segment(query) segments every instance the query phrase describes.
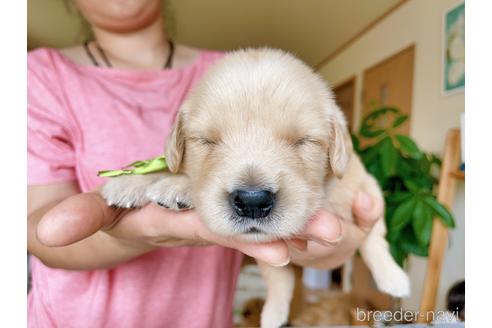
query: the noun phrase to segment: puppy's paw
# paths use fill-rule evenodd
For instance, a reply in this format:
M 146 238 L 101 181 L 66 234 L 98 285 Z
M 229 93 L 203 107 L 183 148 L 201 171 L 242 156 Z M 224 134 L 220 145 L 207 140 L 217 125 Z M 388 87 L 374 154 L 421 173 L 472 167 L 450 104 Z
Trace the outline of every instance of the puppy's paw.
M 190 183 L 189 179 L 186 175 L 179 174 L 167 175 L 154 183 L 146 190 L 146 197 L 150 200 L 160 205 L 161 206 L 175 210 L 183 210 L 193 208 L 193 206 L 190 195 Z
M 406 272 L 395 263 L 391 263 L 391 265 L 387 265 L 383 270 L 379 270 L 373 273 L 374 279 L 379 290 L 380 290 L 395 297 L 406 297 L 410 295 L 410 283 L 409 278 Z
M 271 306 L 267 306 L 269 305 L 265 303 L 265 307 L 262 312 L 261 319 L 261 328 L 278 328 L 283 327 L 287 324 L 288 320 L 289 310 L 289 304 L 271 304 Z
M 111 178 L 102 188 L 102 196 L 107 201 L 108 205 L 123 208 L 134 208 L 141 207 L 150 202 L 146 195 L 146 190 L 159 176 L 154 174 L 152 175 L 148 175 L 125 175 Z

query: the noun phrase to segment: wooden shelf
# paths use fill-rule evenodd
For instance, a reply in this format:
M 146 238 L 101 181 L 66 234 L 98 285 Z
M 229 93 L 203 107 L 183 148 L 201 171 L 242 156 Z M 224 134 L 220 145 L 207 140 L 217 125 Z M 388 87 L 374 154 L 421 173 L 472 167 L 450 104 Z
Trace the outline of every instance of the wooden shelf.
M 465 180 L 465 173 L 464 171 L 456 170 L 455 171 L 451 171 L 450 174 L 452 176 L 457 179 L 461 180 Z
M 448 230 L 441 220 L 434 220 L 428 258 L 426 277 L 424 283 L 420 307 L 419 323 L 425 323 L 429 317 L 425 314 L 436 310 L 437 294 L 440 282 L 440 277 L 444 261 L 445 252 L 448 244 Z M 452 208 L 454 198 L 455 186 L 458 179 L 465 180 L 465 173 L 456 169 L 460 163 L 460 153 L 461 137 L 459 129 L 452 129 L 447 133 L 444 155 L 442 165 L 438 191 L 438 201 L 445 205 L 448 209 Z

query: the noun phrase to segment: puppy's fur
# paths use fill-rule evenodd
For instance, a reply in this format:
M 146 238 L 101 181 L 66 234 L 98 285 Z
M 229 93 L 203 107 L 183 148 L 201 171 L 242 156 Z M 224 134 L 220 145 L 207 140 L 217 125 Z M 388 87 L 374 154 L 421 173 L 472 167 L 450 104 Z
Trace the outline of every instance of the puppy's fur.
M 323 207 L 347 220 L 353 220 L 351 209 L 355 193 L 362 189 L 376 198 L 382 199 L 382 193 L 374 178 L 367 173 L 357 156 L 353 153 L 351 141 L 343 114 L 334 102 L 332 93 L 320 77 L 298 59 L 279 50 L 265 49 L 253 50 L 249 49 L 230 53 L 214 65 L 192 90 L 180 109 L 174 128 L 167 141 L 165 152 L 170 172 L 137 176 L 124 176 L 111 179 L 103 189 L 103 195 L 109 204 L 124 207 L 140 207 L 151 201 L 173 209 L 194 206 L 210 229 L 220 234 L 233 236 L 248 241 L 265 241 L 290 237 L 300 232 L 314 212 Z M 409 280 L 391 256 L 385 239 L 386 227 L 382 216 L 359 249 L 380 290 L 396 296 L 406 296 L 409 292 Z M 273 267 L 260 263 L 269 291 L 262 315 L 262 327 L 280 327 L 287 319 L 294 282 L 292 270 L 288 267 Z M 255 220 L 245 219 L 234 213 L 227 196 L 236 189 L 253 186 L 273 191 L 276 198 L 274 207 L 267 217 Z

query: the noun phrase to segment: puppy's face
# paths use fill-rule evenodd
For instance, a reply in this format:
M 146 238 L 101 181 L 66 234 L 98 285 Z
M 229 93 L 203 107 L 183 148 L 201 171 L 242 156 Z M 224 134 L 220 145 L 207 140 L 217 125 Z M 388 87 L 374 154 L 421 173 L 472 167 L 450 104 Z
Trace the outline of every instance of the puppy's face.
M 341 177 L 349 159 L 351 146 L 346 134 L 343 117 L 331 98 L 329 91 L 320 79 L 303 64 L 291 56 L 277 51 L 267 50 L 253 51 L 249 50 L 229 55 L 214 67 L 193 90 L 180 111 L 175 127 L 166 147 L 166 154 L 171 171 L 185 173 L 190 177 L 192 184 L 192 196 L 195 207 L 211 230 L 224 235 L 238 235 L 244 239 L 262 241 L 289 237 L 301 230 L 310 216 L 322 205 L 326 177 L 334 174 Z

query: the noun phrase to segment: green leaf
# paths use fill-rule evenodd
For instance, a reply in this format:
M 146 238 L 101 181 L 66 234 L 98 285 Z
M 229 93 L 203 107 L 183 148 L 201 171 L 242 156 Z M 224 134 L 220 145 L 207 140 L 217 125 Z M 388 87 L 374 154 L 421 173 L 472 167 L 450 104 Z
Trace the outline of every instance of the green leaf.
M 400 267 L 403 267 L 405 261 L 408 256 L 408 252 L 407 254 L 398 244 L 392 243 L 390 245 L 390 251 L 393 257 Z
M 431 164 L 435 164 L 440 167 L 442 165 L 442 161 L 441 160 L 438 156 L 434 154 L 430 154 L 430 160 Z
M 399 205 L 400 204 L 394 204 L 386 203 L 385 216 L 386 221 L 386 225 L 389 226 L 389 222 L 392 217 L 393 216 L 396 209 Z
M 385 176 L 390 176 L 394 174 L 396 165 L 398 158 L 398 153 L 394 146 L 390 137 L 383 138 L 384 141 L 380 148 L 379 152 L 381 156 L 381 161 L 383 172 Z
M 412 216 L 415 205 L 415 198 L 411 198 L 398 206 L 393 216 L 390 221 L 391 229 L 397 231 L 401 230 L 412 220 Z
M 354 134 L 352 132 L 351 137 L 354 151 L 359 154 L 360 152 L 361 154 L 360 143 L 359 138 Z
M 407 188 L 414 193 L 418 193 L 420 190 L 421 189 L 419 185 L 417 184 L 416 180 L 408 179 L 404 179 L 404 184 L 406 188 Z
M 375 160 L 379 154 L 380 149 L 383 144 L 383 139 L 361 151 L 361 156 L 363 159 L 364 163 L 369 163 Z
M 400 158 L 397 164 L 397 170 L 399 174 L 400 174 L 402 178 L 411 178 L 414 174 L 415 170 L 415 166 L 413 166 L 410 159 L 400 156 Z
M 412 228 L 417 240 L 421 246 L 428 246 L 431 236 L 433 219 L 431 210 L 425 202 L 418 200 L 416 204 L 413 214 Z
M 453 215 L 450 212 L 447 208 L 440 203 L 432 196 L 424 197 L 424 201 L 431 207 L 433 211 L 437 216 L 441 218 L 442 222 L 448 227 L 453 228 L 455 227 L 455 223 Z
M 414 255 L 421 256 L 428 256 L 428 245 L 421 245 L 421 244 L 417 242 L 416 238 L 412 230 L 411 229 L 407 229 L 402 233 L 401 237 L 398 242 L 399 246 L 407 253 L 416 254 Z
M 389 203 L 400 203 L 408 199 L 413 196 L 413 194 L 405 191 L 406 192 L 395 192 L 388 194 L 388 196 L 386 198 L 386 202 Z
M 430 191 L 433 189 L 434 183 L 433 179 L 429 176 L 422 173 L 422 175 L 415 177 L 414 180 L 413 180 L 420 190 L 421 192 L 424 191 Z
M 426 155 L 424 154 L 418 161 L 420 170 L 427 175 L 430 173 L 431 163 Z
M 363 125 L 360 129 L 359 133 L 364 137 L 367 138 L 373 138 L 381 135 L 386 131 L 383 129 L 373 129 L 373 126 L 369 125 Z
M 396 118 L 392 125 L 393 128 L 395 128 L 401 125 L 408 120 L 409 116 L 405 115 L 402 114 L 402 115 Z
M 379 119 L 383 117 L 384 118 L 389 113 L 398 114 L 399 110 L 395 108 L 389 107 L 382 107 L 370 113 L 363 119 L 359 132 L 361 135 L 367 138 L 373 138 L 381 135 L 387 130 L 384 128 L 376 128 L 376 123 L 380 123 Z
M 420 159 L 423 155 L 423 154 L 418 147 L 414 141 L 410 138 L 406 136 L 402 135 L 396 135 L 396 139 L 398 140 L 400 148 L 403 152 L 407 154 L 411 157 L 415 159 Z
M 394 243 L 399 239 L 400 235 L 400 231 L 396 231 L 389 229 L 388 230 L 386 236 L 386 238 L 389 242 Z
M 381 176 L 381 167 L 380 169 L 379 161 L 375 161 L 366 165 L 366 167 L 369 173 L 376 177 L 376 178 L 380 184 L 381 182 L 382 181 L 378 178 Z

